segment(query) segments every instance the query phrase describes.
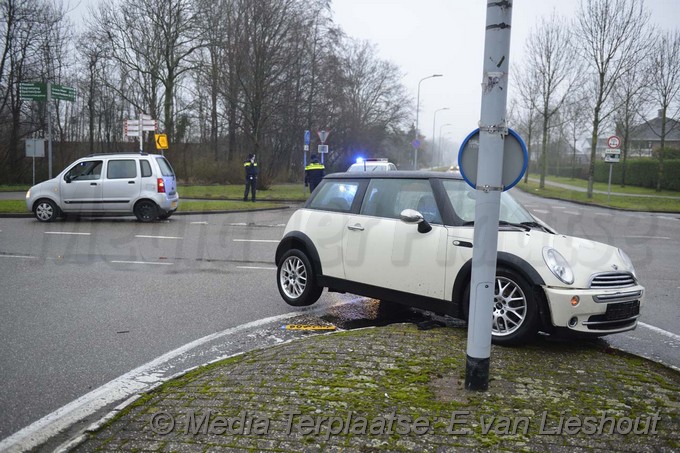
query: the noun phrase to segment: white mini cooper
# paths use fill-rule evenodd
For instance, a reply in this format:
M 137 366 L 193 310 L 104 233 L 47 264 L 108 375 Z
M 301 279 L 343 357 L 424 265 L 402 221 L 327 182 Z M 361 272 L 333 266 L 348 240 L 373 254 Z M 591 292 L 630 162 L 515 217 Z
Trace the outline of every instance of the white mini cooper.
M 281 297 L 292 306 L 307 306 L 317 301 L 324 287 L 336 292 L 346 292 L 395 302 L 467 319 L 469 301 L 475 208 L 474 191 L 457 174 L 410 172 L 382 172 L 378 173 L 342 173 L 326 176 L 305 205 L 291 216 L 276 252 L 277 283 Z M 497 270 L 492 330 L 494 342 L 502 344 L 520 343 L 532 338 L 537 332 L 578 334 L 584 336 L 598 336 L 630 330 L 636 327 L 644 292 L 638 281 L 631 261 L 622 250 L 605 244 L 560 234 L 534 217 L 506 192 L 501 196 Z

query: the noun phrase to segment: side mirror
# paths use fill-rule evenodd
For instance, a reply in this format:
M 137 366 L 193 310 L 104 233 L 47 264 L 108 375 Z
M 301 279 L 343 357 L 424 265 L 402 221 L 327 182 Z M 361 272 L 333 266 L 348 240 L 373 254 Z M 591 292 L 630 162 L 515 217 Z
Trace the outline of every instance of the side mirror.
M 418 224 L 418 233 L 426 233 L 432 230 L 431 225 L 426 221 L 421 213 L 415 210 L 411 209 L 404 209 L 400 214 L 400 220 L 406 223 L 411 224 Z
M 64 179 L 67 184 L 72 182 L 72 178 L 71 175 L 68 174 L 64 176 Z

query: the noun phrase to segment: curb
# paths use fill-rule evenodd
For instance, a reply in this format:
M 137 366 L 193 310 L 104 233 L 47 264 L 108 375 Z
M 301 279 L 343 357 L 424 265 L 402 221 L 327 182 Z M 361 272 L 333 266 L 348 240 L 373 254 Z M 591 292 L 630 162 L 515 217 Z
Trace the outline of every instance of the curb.
M 285 205 L 287 206 L 264 208 L 259 208 L 243 210 L 221 210 L 199 211 L 185 211 L 175 212 L 173 216 L 197 215 L 214 214 L 242 213 L 253 212 L 271 211 L 291 209 L 292 206 Z M 0 213 L 0 218 L 34 218 L 34 215 L 30 213 Z M 120 215 L 112 214 L 110 215 L 93 215 L 91 216 L 83 215 L 83 217 L 95 217 L 99 218 L 106 217 L 129 217 L 125 214 Z M 132 213 L 128 216 L 134 216 Z

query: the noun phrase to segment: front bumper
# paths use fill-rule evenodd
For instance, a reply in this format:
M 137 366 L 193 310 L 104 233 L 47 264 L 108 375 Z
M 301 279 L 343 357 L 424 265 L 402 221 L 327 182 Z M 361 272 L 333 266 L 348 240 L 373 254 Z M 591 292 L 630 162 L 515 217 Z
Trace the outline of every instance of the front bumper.
M 629 287 L 612 289 L 574 289 L 544 288 L 546 296 L 550 309 L 552 323 L 556 327 L 562 327 L 577 332 L 593 334 L 606 334 L 622 332 L 635 329 L 644 297 L 644 287 L 637 285 Z M 576 295 L 579 300 L 578 304 L 572 306 L 572 300 Z

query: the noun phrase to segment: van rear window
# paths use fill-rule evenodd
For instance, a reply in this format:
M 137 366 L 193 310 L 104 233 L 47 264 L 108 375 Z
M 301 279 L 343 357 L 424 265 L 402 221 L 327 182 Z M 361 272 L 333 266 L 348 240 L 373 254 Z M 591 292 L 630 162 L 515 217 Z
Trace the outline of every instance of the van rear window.
M 159 165 L 161 172 L 162 176 L 175 176 L 174 172 L 171 166 L 167 160 L 163 157 L 157 157 L 156 159 Z

